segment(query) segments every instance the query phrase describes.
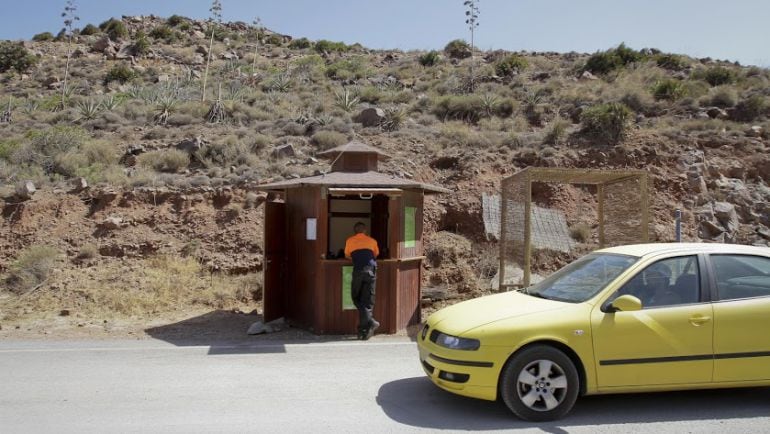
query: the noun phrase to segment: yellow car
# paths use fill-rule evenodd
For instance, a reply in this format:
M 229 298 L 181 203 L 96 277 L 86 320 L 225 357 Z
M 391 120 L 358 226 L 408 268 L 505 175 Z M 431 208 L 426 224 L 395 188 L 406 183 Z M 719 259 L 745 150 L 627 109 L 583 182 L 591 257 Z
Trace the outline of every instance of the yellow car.
M 770 385 L 770 248 L 719 244 L 641 244 L 604 249 L 586 255 L 530 288 L 468 300 L 431 314 L 417 339 L 421 364 L 433 383 L 441 388 L 460 395 L 489 400 L 501 398 L 514 414 L 529 421 L 555 420 L 569 412 L 579 395 Z

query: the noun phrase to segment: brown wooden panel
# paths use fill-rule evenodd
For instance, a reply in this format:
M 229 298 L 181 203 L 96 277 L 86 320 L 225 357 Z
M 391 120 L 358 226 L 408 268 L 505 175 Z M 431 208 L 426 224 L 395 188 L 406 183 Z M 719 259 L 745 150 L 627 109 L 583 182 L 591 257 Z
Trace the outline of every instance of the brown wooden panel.
M 422 240 L 423 224 L 423 197 L 421 192 L 405 191 L 401 199 L 401 203 L 398 212 L 399 220 L 398 224 L 399 228 L 397 235 L 398 243 L 398 258 L 409 258 L 423 256 L 423 244 Z M 405 211 L 405 207 L 417 207 L 416 217 L 415 215 L 416 223 L 415 233 L 416 241 L 414 247 L 405 248 L 405 235 L 404 231 Z
M 398 278 L 398 312 L 396 321 L 398 330 L 403 329 L 410 325 L 416 324 L 420 322 L 420 284 L 421 260 L 414 260 L 399 263 Z
M 323 262 L 325 280 L 323 285 L 325 289 L 325 304 L 317 307 L 323 310 L 323 320 L 318 332 L 333 334 L 356 334 L 358 322 L 358 310 L 342 310 L 342 267 L 350 265 L 350 261 L 336 260 Z M 378 264 L 377 280 L 375 285 L 375 299 L 374 316 L 381 324 L 379 332 L 395 333 L 397 327 L 390 319 L 391 299 L 395 297 L 397 263 L 389 261 Z
M 265 321 L 271 321 L 285 315 L 285 308 L 287 304 L 289 293 L 286 283 L 287 264 L 285 204 L 281 202 L 265 202 L 265 228 L 264 235 L 265 257 L 264 288 L 263 304 L 264 308 L 263 316 Z
M 292 296 L 287 307 L 287 317 L 295 323 L 313 329 L 315 318 L 314 308 L 315 304 L 317 270 L 320 257 L 318 246 L 318 240 L 306 240 L 306 218 L 319 218 L 320 188 L 298 188 L 287 190 L 286 199 L 288 231 L 287 241 L 288 263 L 287 281 L 292 292 Z

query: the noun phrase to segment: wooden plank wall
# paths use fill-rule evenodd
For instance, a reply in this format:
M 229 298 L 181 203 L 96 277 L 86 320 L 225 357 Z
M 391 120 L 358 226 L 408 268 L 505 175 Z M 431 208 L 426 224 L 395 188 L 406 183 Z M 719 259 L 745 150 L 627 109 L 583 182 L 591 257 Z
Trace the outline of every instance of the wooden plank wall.
M 396 228 L 395 234 L 395 238 L 398 242 L 397 258 L 410 258 L 422 256 L 423 248 L 422 234 L 423 230 L 423 196 L 421 192 L 405 191 L 398 202 L 400 202 L 399 210 L 391 210 L 391 216 L 399 216 L 398 220 L 392 227 Z M 416 242 L 414 247 L 409 248 L 405 247 L 405 207 L 417 207 L 417 212 L 415 217 L 416 221 Z
M 420 310 L 420 284 L 421 260 L 414 260 L 399 263 L 397 300 L 398 306 L 396 323 L 398 330 L 406 328 L 407 326 L 419 323 L 421 319 Z
M 312 328 L 315 317 L 314 307 L 318 301 L 315 296 L 316 280 L 318 276 L 318 261 L 320 257 L 319 244 L 321 240 L 312 241 L 306 240 L 306 218 L 319 218 L 320 190 L 309 188 L 287 189 L 286 199 L 288 266 L 287 272 L 288 278 L 288 284 L 287 289 L 290 293 L 287 309 L 287 318 L 299 325 Z M 318 220 L 319 236 L 327 223 Z
M 322 264 L 324 271 L 325 280 L 323 286 L 326 291 L 325 302 L 319 310 L 324 314 L 318 326 L 318 333 L 343 334 L 353 334 L 357 333 L 358 310 L 342 310 L 342 267 L 350 264 L 346 261 L 327 261 Z M 389 261 L 378 264 L 377 280 L 375 290 L 375 301 L 374 316 L 381 324 L 379 332 L 396 333 L 397 325 L 393 318 L 393 313 L 391 307 L 396 296 L 396 278 L 399 264 Z

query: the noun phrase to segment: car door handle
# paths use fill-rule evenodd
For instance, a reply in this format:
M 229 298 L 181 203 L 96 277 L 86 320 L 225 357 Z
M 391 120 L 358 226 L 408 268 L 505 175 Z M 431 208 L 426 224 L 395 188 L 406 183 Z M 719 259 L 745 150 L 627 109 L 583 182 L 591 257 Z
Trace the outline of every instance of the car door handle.
M 711 316 L 698 315 L 694 315 L 689 318 L 689 322 L 695 326 L 700 326 L 711 320 Z

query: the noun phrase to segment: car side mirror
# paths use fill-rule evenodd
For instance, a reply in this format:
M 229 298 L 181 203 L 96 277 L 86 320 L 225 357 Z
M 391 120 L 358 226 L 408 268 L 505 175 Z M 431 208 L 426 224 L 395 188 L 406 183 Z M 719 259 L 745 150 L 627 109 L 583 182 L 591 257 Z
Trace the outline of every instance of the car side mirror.
M 607 310 L 608 312 L 623 311 L 638 311 L 642 309 L 642 303 L 640 299 L 632 295 L 622 295 L 610 303 Z

